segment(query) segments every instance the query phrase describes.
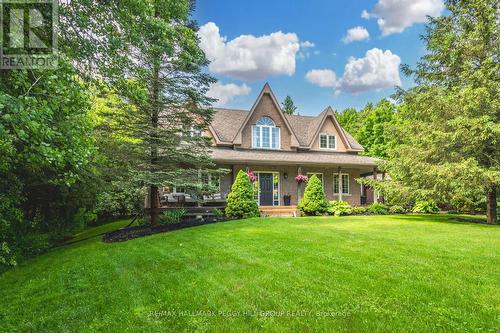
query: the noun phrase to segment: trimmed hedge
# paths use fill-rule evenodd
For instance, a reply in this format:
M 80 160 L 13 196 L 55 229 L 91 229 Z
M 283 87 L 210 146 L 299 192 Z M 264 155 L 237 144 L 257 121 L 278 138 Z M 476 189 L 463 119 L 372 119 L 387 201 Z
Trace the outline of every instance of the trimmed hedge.
M 322 184 L 318 177 L 315 175 L 309 178 L 307 185 L 305 189 L 304 196 L 300 202 L 298 208 L 303 214 L 308 215 L 320 215 L 328 211 L 328 203 L 325 197 Z
M 232 186 L 231 191 L 228 195 L 227 200 L 227 204 L 225 211 L 227 217 L 244 218 L 256 217 L 260 215 L 259 209 L 254 197 L 253 187 L 248 175 L 244 171 L 240 170 Z

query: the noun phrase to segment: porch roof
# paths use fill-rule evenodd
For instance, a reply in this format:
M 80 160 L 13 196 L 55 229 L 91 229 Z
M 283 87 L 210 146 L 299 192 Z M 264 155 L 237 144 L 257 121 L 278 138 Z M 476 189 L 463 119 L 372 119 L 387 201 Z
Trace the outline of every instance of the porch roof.
M 221 163 L 241 163 L 264 164 L 291 165 L 312 165 L 345 166 L 355 166 L 367 168 L 376 166 L 377 159 L 372 157 L 346 153 L 337 152 L 333 153 L 313 152 L 310 151 L 304 152 L 270 150 L 242 149 L 219 148 L 214 147 L 212 150 L 212 156 L 215 161 Z

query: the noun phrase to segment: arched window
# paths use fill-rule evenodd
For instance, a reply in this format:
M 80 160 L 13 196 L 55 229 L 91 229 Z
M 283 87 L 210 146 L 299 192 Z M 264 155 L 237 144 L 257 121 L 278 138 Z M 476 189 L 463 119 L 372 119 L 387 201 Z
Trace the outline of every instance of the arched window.
M 280 149 L 280 128 L 276 126 L 273 120 L 270 117 L 264 116 L 259 118 L 254 126 L 252 126 L 252 148 Z

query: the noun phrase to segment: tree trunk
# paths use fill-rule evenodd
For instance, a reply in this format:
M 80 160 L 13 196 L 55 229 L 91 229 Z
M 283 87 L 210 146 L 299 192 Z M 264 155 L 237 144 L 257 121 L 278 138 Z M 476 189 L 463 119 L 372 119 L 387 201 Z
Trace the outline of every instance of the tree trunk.
M 159 103 L 159 95 L 160 91 L 159 84 L 159 65 L 155 64 L 153 69 L 153 73 L 151 101 L 151 124 L 150 163 L 150 170 L 152 174 L 157 173 L 158 153 L 158 141 Z M 158 199 L 158 188 L 157 184 L 151 184 L 150 187 L 151 202 L 150 217 L 150 222 L 153 226 L 157 224 L 159 218 Z
M 496 194 L 496 186 L 493 186 L 488 189 L 487 196 L 487 223 L 490 224 L 497 224 L 497 206 L 496 199 L 497 201 Z
M 157 225 L 158 223 L 159 214 L 158 205 L 158 199 L 157 201 L 158 195 L 158 187 L 154 185 L 150 185 L 150 221 L 151 225 Z

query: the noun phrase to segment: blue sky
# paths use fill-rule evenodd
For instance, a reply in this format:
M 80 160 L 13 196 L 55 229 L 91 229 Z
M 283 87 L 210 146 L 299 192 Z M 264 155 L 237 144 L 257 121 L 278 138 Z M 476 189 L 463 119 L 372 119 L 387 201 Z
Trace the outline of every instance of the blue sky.
M 398 63 L 414 65 L 426 50 L 419 37 L 424 30 L 425 15 L 438 16 L 443 12 L 442 0 L 389 0 L 343 1 L 322 0 L 306 1 L 260 1 L 198 0 L 194 17 L 201 28 L 202 47 L 213 64 L 208 69 L 220 82 L 211 91 L 213 96 L 221 98 L 218 106 L 249 109 L 265 82 L 269 82 L 279 101 L 289 94 L 299 109 L 300 114 L 316 115 L 329 105 L 338 110 L 348 107 L 362 108 L 367 102 L 375 102 L 392 94 L 394 84 L 400 82 L 403 88 L 411 87 L 412 80 L 403 76 L 399 69 Z M 352 31 L 350 43 L 345 40 L 348 30 L 356 27 L 357 31 Z M 316 70 L 323 71 L 310 73 L 307 80 L 307 73 Z

